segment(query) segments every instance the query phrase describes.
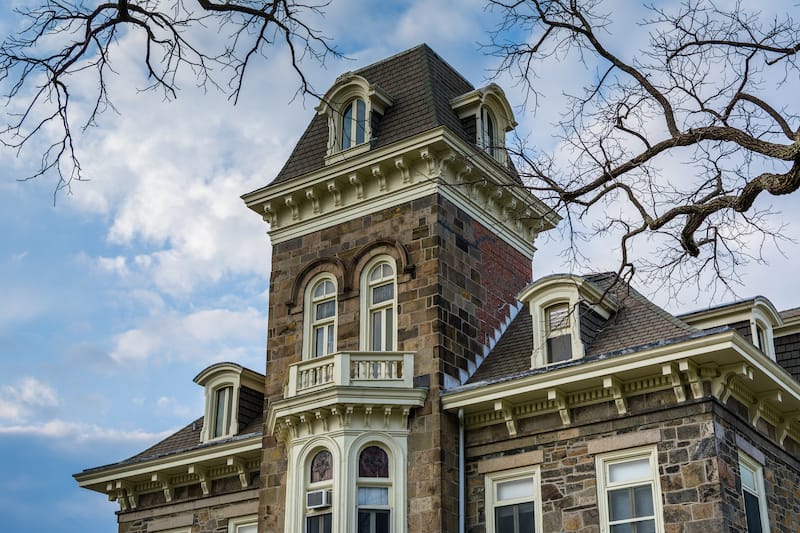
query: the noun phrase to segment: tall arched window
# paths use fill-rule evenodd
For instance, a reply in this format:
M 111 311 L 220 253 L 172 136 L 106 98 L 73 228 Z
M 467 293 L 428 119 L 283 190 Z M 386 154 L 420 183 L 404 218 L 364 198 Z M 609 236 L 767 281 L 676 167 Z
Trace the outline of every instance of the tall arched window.
M 396 344 L 396 294 L 395 271 L 393 264 L 387 259 L 380 259 L 367 269 L 366 282 L 362 284 L 362 296 L 366 305 L 364 316 L 366 316 L 366 350 L 377 351 L 394 351 Z
M 390 493 L 392 488 L 390 473 L 389 457 L 386 451 L 379 446 L 369 445 L 360 452 L 358 462 L 357 501 L 358 508 L 357 517 L 357 533 L 389 533 L 391 521 L 391 505 L 392 497 Z
M 366 132 L 366 105 L 364 100 L 358 98 L 351 101 L 343 108 L 342 117 L 341 140 L 341 149 L 347 149 L 365 142 Z
M 336 295 L 336 286 L 334 278 L 326 276 L 310 284 L 306 302 L 306 325 L 307 329 L 306 342 L 306 350 L 307 358 L 321 357 L 334 353 L 336 349 L 337 304 Z
M 331 451 L 324 449 L 317 452 L 310 461 L 306 474 L 305 509 L 306 513 L 305 522 L 305 533 L 331 533 L 333 520 L 332 511 L 333 461 Z
M 491 156 L 497 160 L 497 157 L 499 141 L 496 132 L 495 122 L 489 109 L 484 106 L 481 110 L 482 132 L 482 142 L 484 150 Z

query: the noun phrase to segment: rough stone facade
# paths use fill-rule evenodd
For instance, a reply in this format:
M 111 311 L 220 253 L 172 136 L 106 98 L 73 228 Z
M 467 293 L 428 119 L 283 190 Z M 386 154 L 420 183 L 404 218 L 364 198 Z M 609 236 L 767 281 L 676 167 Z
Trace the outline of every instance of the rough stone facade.
M 454 416 L 440 411 L 438 397 L 446 376 L 457 379 L 469 370 L 510 315 L 516 294 L 531 280 L 531 261 L 443 197 L 432 195 L 277 244 L 273 246 L 268 337 L 266 403 L 281 399 L 288 366 L 301 360 L 303 337 L 303 295 L 307 282 L 320 272 L 332 272 L 337 278 L 339 290 L 337 351 L 359 350 L 359 281 L 362 269 L 373 256 L 386 253 L 397 259 L 398 351 L 415 352 L 415 385 L 430 388 L 426 405 L 410 414 L 408 446 L 408 526 L 410 531 L 452 531 L 457 528 L 457 422 Z M 264 532 L 282 532 L 287 466 L 282 444 L 266 435 L 262 465 L 262 487 L 260 515 Z
M 557 416 L 546 415 L 521 421 L 517 437 L 509 438 L 504 425 L 495 425 L 468 432 L 466 446 L 467 506 L 467 532 L 472 533 L 486 532 L 486 521 L 491 519 L 485 507 L 484 477 L 489 472 L 540 464 L 543 531 L 600 532 L 595 456 L 599 453 L 657 444 L 665 533 L 746 532 L 738 459 L 742 439 L 755 443 L 754 448 L 765 451 L 764 473 L 772 531 L 784 533 L 800 531 L 800 463 L 796 457 L 784 451 L 748 427 L 748 423 L 712 398 L 654 409 L 654 405 L 668 401 L 670 392 L 650 393 L 636 401 L 642 408 L 627 417 L 614 416 L 610 405 L 602 404 L 584 408 L 582 415 L 585 422 L 562 427 Z

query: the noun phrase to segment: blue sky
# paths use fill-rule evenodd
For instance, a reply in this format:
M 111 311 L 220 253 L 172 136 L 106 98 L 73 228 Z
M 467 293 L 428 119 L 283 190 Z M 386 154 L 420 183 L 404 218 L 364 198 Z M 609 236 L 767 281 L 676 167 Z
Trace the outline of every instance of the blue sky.
M 298 84 L 281 49 L 268 60 L 253 63 L 239 104 L 233 107 L 222 94 L 204 94 L 185 82 L 177 102 L 166 103 L 156 94 L 136 92 L 145 84 L 128 36 L 124 36 L 113 60 L 120 75 L 111 80 L 111 93 L 120 115 L 107 114 L 80 139 L 80 153 L 89 182 L 74 185 L 71 195 L 60 194 L 53 207 L 53 181 L 48 178 L 23 183 L 15 181 L 35 164 L 35 153 L 0 151 L 0 226 L 7 228 L 0 242 L 0 447 L 5 472 L 0 484 L 0 512 L 9 531 L 115 532 L 114 505 L 101 496 L 78 488 L 71 475 L 81 469 L 121 461 L 202 414 L 202 391 L 191 379 L 209 363 L 230 360 L 264 371 L 269 254 L 266 225 L 243 205 L 238 196 L 271 181 L 313 114 L 314 101 L 290 98 Z M 335 2 L 320 26 L 353 61 L 330 61 L 326 70 L 307 62 L 306 70 L 317 89 L 326 89 L 337 75 L 425 41 L 476 85 L 483 84 L 494 60 L 479 53 L 478 44 L 491 24 L 479 1 L 397 2 Z M 797 244 L 785 244 L 785 256 L 770 251 L 771 276 L 754 266 L 747 270 L 738 296 L 765 294 L 781 309 L 800 305 L 800 288 L 783 280 L 794 278 L 793 264 L 800 255 Z M 518 112 L 519 127 L 541 145 L 552 143 L 546 126 L 555 120 L 559 94 L 580 68 L 565 64 L 544 72 L 539 84 L 551 100 L 536 114 Z M 541 240 L 534 268 L 538 275 L 560 270 L 558 240 Z M 786 235 L 800 240 L 798 217 L 789 208 L 797 198 L 774 203 L 789 226 Z M 594 243 L 586 249 L 597 268 L 606 268 L 608 244 Z M 9 8 L 17 2 L 0 5 L 0 31 L 6 35 L 17 23 Z M 505 83 L 511 103 L 523 102 L 518 90 Z M 686 308 L 707 306 L 711 297 L 702 294 Z M 654 295 L 664 304 L 667 295 Z

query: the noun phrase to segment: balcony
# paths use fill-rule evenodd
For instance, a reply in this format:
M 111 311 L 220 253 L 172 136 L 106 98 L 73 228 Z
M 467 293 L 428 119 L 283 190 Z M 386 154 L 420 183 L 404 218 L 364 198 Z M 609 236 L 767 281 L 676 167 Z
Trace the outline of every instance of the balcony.
M 334 387 L 405 388 L 413 388 L 413 353 L 397 352 L 362 352 L 344 353 L 340 352 L 327 356 L 300 362 L 290 366 L 284 397 L 289 398 Z

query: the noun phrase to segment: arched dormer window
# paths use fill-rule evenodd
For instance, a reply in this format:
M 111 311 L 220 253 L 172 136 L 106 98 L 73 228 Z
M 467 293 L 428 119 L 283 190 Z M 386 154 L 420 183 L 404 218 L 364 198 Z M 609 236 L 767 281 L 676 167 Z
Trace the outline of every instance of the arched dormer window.
M 205 388 L 205 409 L 201 440 L 203 442 L 235 436 L 256 417 L 260 415 L 260 409 L 253 409 L 253 405 L 262 405 L 263 399 L 264 376 L 234 363 L 217 363 L 205 369 L 196 376 L 194 381 Z
M 468 92 L 451 100 L 451 106 L 456 112 L 462 121 L 474 121 L 476 134 L 475 144 L 498 162 L 505 165 L 508 159 L 505 147 L 505 136 L 506 132 L 513 130 L 517 125 L 510 105 L 500 87 L 493 83 L 485 87 Z
M 387 257 L 380 257 L 375 259 L 367 265 L 362 276 L 361 290 L 362 310 L 362 349 L 369 351 L 394 351 L 396 347 L 396 330 L 397 326 L 396 309 L 396 281 L 394 261 Z
M 366 139 L 366 103 L 360 98 L 356 98 L 344 106 L 344 110 L 342 116 L 340 142 L 340 148 L 344 150 L 364 143 Z
M 394 499 L 390 493 L 392 489 L 392 481 L 390 475 L 389 455 L 382 447 L 375 445 L 366 446 L 360 453 L 358 461 L 357 502 L 357 533 L 390 533 L 391 509 L 390 502 Z
M 332 505 L 332 495 L 334 471 L 333 458 L 331 452 L 325 448 L 313 454 L 305 473 L 305 533 L 331 533 L 333 520 Z
M 481 146 L 487 154 L 496 159 L 498 152 L 502 146 L 496 132 L 495 121 L 489 108 L 485 106 L 481 108 L 481 120 L 482 130 L 481 134 L 482 138 Z
M 387 107 L 392 104 L 391 99 L 378 87 L 359 75 L 352 73 L 346 73 L 339 77 L 331 89 L 326 93 L 317 109 L 318 114 L 327 117 L 328 129 L 328 139 L 325 163 L 330 164 L 369 150 L 373 134 L 372 130 L 375 114 L 382 115 Z
M 546 333 L 547 337 L 546 344 L 546 351 L 547 363 L 554 363 L 568 360 L 572 358 L 572 339 L 571 316 L 569 302 L 560 302 L 551 305 L 545 309 Z
M 337 307 L 335 278 L 327 274 L 323 274 L 310 282 L 305 301 L 305 319 L 306 329 L 304 354 L 306 359 L 321 357 L 334 353 L 336 349 Z

